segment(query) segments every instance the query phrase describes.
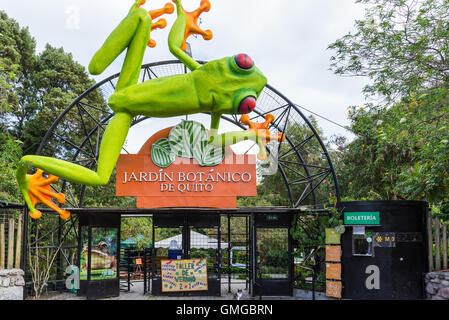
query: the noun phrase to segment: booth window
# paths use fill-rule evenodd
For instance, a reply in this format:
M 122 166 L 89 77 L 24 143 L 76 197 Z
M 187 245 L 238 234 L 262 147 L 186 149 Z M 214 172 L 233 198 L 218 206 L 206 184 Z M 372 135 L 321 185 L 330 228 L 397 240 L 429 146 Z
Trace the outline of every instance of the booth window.
M 356 256 L 373 256 L 373 245 L 372 236 L 369 232 L 365 234 L 353 234 L 353 255 Z

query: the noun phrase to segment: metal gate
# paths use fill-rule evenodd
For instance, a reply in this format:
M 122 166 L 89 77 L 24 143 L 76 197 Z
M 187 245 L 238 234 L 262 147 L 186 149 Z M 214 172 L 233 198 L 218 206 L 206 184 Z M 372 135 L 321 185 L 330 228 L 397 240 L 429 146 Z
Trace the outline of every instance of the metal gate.
M 251 247 L 252 245 L 252 266 L 253 274 L 252 285 L 253 289 L 252 292 L 253 296 L 293 296 L 293 275 L 292 240 L 288 231 L 291 225 L 292 214 L 261 214 L 252 216 L 253 224 Z
M 150 287 L 152 295 L 186 296 L 197 296 L 201 295 L 214 296 L 221 296 L 221 254 L 220 227 L 220 216 L 217 214 L 210 214 L 180 213 L 178 214 L 155 214 L 153 217 L 153 246 L 151 262 L 151 269 L 148 286 Z M 175 259 L 193 259 L 196 258 L 207 258 L 208 284 L 208 291 L 203 291 L 172 293 L 166 293 L 162 292 L 161 261 Z M 169 256 L 169 249 L 172 245 L 171 251 Z

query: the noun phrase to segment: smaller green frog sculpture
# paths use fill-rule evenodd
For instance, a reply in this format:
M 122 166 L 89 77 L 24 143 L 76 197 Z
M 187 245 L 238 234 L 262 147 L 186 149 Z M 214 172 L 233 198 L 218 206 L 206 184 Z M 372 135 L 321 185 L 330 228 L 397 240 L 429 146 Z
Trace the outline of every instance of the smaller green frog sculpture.
M 106 129 L 102 138 L 96 171 L 62 160 L 42 156 L 28 155 L 22 158 L 16 174 L 18 183 L 32 218 L 37 219 L 41 217 L 41 212 L 35 208 L 36 203 L 41 202 L 58 212 L 62 219 L 68 219 L 70 213 L 57 207 L 50 199 L 55 198 L 62 204 L 65 200 L 65 195 L 52 193 L 49 184 L 61 178 L 67 181 L 85 185 L 97 186 L 107 184 L 118 159 L 132 122 L 135 116 L 159 117 L 163 118 L 200 113 L 210 113 L 211 119 L 209 134 L 209 143 L 218 147 L 224 147 L 246 140 L 253 140 L 259 144 L 259 159 L 266 159 L 265 144 L 271 140 L 281 141 L 285 138 L 283 134 L 273 136 L 268 130 L 268 124 L 275 119 L 269 114 L 265 123 L 260 125 L 252 123 L 247 116 L 242 121 L 249 126 L 250 130 L 218 134 L 219 122 L 223 114 L 248 114 L 256 108 L 256 101 L 268 81 L 249 56 L 243 54 L 212 61 L 201 65 L 185 52 L 187 38 L 193 34 L 201 34 L 206 41 L 212 39 L 212 32 L 200 30 L 197 22 L 201 13 L 209 11 L 211 6 L 209 0 L 202 0 L 199 8 L 193 12 L 186 12 L 183 8 L 180 0 L 173 0 L 176 6 L 177 18 L 170 32 L 168 40 L 170 52 L 193 72 L 154 79 L 138 84 L 138 79 L 146 46 L 154 47 L 155 43 L 150 37 L 151 30 L 165 27 L 167 23 L 163 18 L 153 23 L 153 20 L 164 14 L 174 12 L 175 7 L 169 2 L 164 8 L 148 12 L 141 7 L 145 0 L 136 0 L 127 15 L 106 40 L 89 64 L 89 72 L 94 75 L 101 74 L 123 51 L 127 50 L 126 55 L 114 93 L 109 99 L 108 104 L 115 113 Z M 27 175 L 31 166 L 39 169 L 35 175 Z M 43 177 L 43 172 L 51 175 L 47 178 Z

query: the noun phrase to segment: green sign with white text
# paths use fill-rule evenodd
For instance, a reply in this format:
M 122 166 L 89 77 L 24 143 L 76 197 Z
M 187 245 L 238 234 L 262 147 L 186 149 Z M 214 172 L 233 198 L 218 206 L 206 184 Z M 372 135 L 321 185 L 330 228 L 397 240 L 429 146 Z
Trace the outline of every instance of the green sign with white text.
M 380 216 L 379 212 L 345 212 L 344 215 L 344 224 L 347 225 L 380 225 Z

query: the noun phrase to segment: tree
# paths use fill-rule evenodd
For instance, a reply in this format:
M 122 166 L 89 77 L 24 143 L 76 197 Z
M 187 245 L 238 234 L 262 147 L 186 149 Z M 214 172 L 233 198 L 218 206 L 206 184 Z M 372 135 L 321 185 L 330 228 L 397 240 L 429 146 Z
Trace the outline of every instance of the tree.
M 373 82 L 366 86 L 363 91 L 369 96 L 381 96 L 387 104 L 398 101 L 403 97 L 408 97 L 414 94 L 418 96 L 428 88 L 434 88 L 448 83 L 449 77 L 449 18 L 449 0 L 359 0 L 355 2 L 369 5 L 366 11 L 364 20 L 356 20 L 355 25 L 356 31 L 348 34 L 330 45 L 329 49 L 335 50 L 335 55 L 331 59 L 331 69 L 337 74 L 344 76 L 356 76 L 369 77 Z
M 17 165 L 22 155 L 22 151 L 20 145 L 21 142 L 16 140 L 16 141 L 9 138 L 0 145 L 0 201 L 15 202 L 21 202 L 21 195 L 18 188 L 17 189 L 17 184 L 14 178 Z
M 72 55 L 66 52 L 61 48 L 57 49 L 47 44 L 45 50 L 37 56 L 29 77 L 23 81 L 22 86 L 18 91 L 19 103 L 12 111 L 13 117 L 11 121 L 13 126 L 12 133 L 24 142 L 24 154 L 30 154 L 35 153 L 42 139 L 57 117 L 80 95 L 95 83 L 88 75 L 84 67 L 74 61 Z M 81 119 L 77 113 L 72 113 L 66 116 L 65 130 L 70 130 L 74 133 L 70 135 L 72 142 L 78 142 L 83 136 Z M 86 103 L 103 106 L 105 103 L 104 98 L 99 94 L 88 96 Z M 55 145 L 52 150 L 46 152 L 65 154 Z M 93 126 L 93 120 L 85 118 L 86 126 Z
M 8 139 L 7 130 L 9 127 L 6 120 L 19 102 L 17 91 L 21 83 L 28 75 L 34 63 L 35 40 L 31 36 L 27 28 L 21 28 L 15 20 L 8 18 L 5 12 L 0 11 L 0 144 Z
M 4 112 L 9 110 L 11 105 L 17 104 L 17 97 L 13 90 L 13 83 L 17 78 L 17 65 L 12 65 L 6 60 L 0 57 L 0 114 Z M 6 128 L 1 128 L 2 131 L 5 131 Z
M 344 76 L 367 76 L 373 81 L 363 89 L 368 97 L 376 96 L 384 99 L 380 105 L 369 103 L 363 107 L 351 107 L 349 111 L 352 130 L 358 137 L 348 145 L 343 157 L 339 178 L 344 196 L 357 199 L 366 198 L 387 199 L 421 199 L 436 204 L 447 199 L 449 190 L 448 169 L 449 160 L 447 150 L 449 140 L 448 131 L 449 119 L 448 115 L 449 63 L 447 59 L 449 52 L 449 0 L 360 0 L 356 2 L 369 5 L 366 11 L 365 19 L 356 21 L 356 31 L 346 35 L 328 47 L 337 53 L 331 58 L 331 68 L 337 74 Z

